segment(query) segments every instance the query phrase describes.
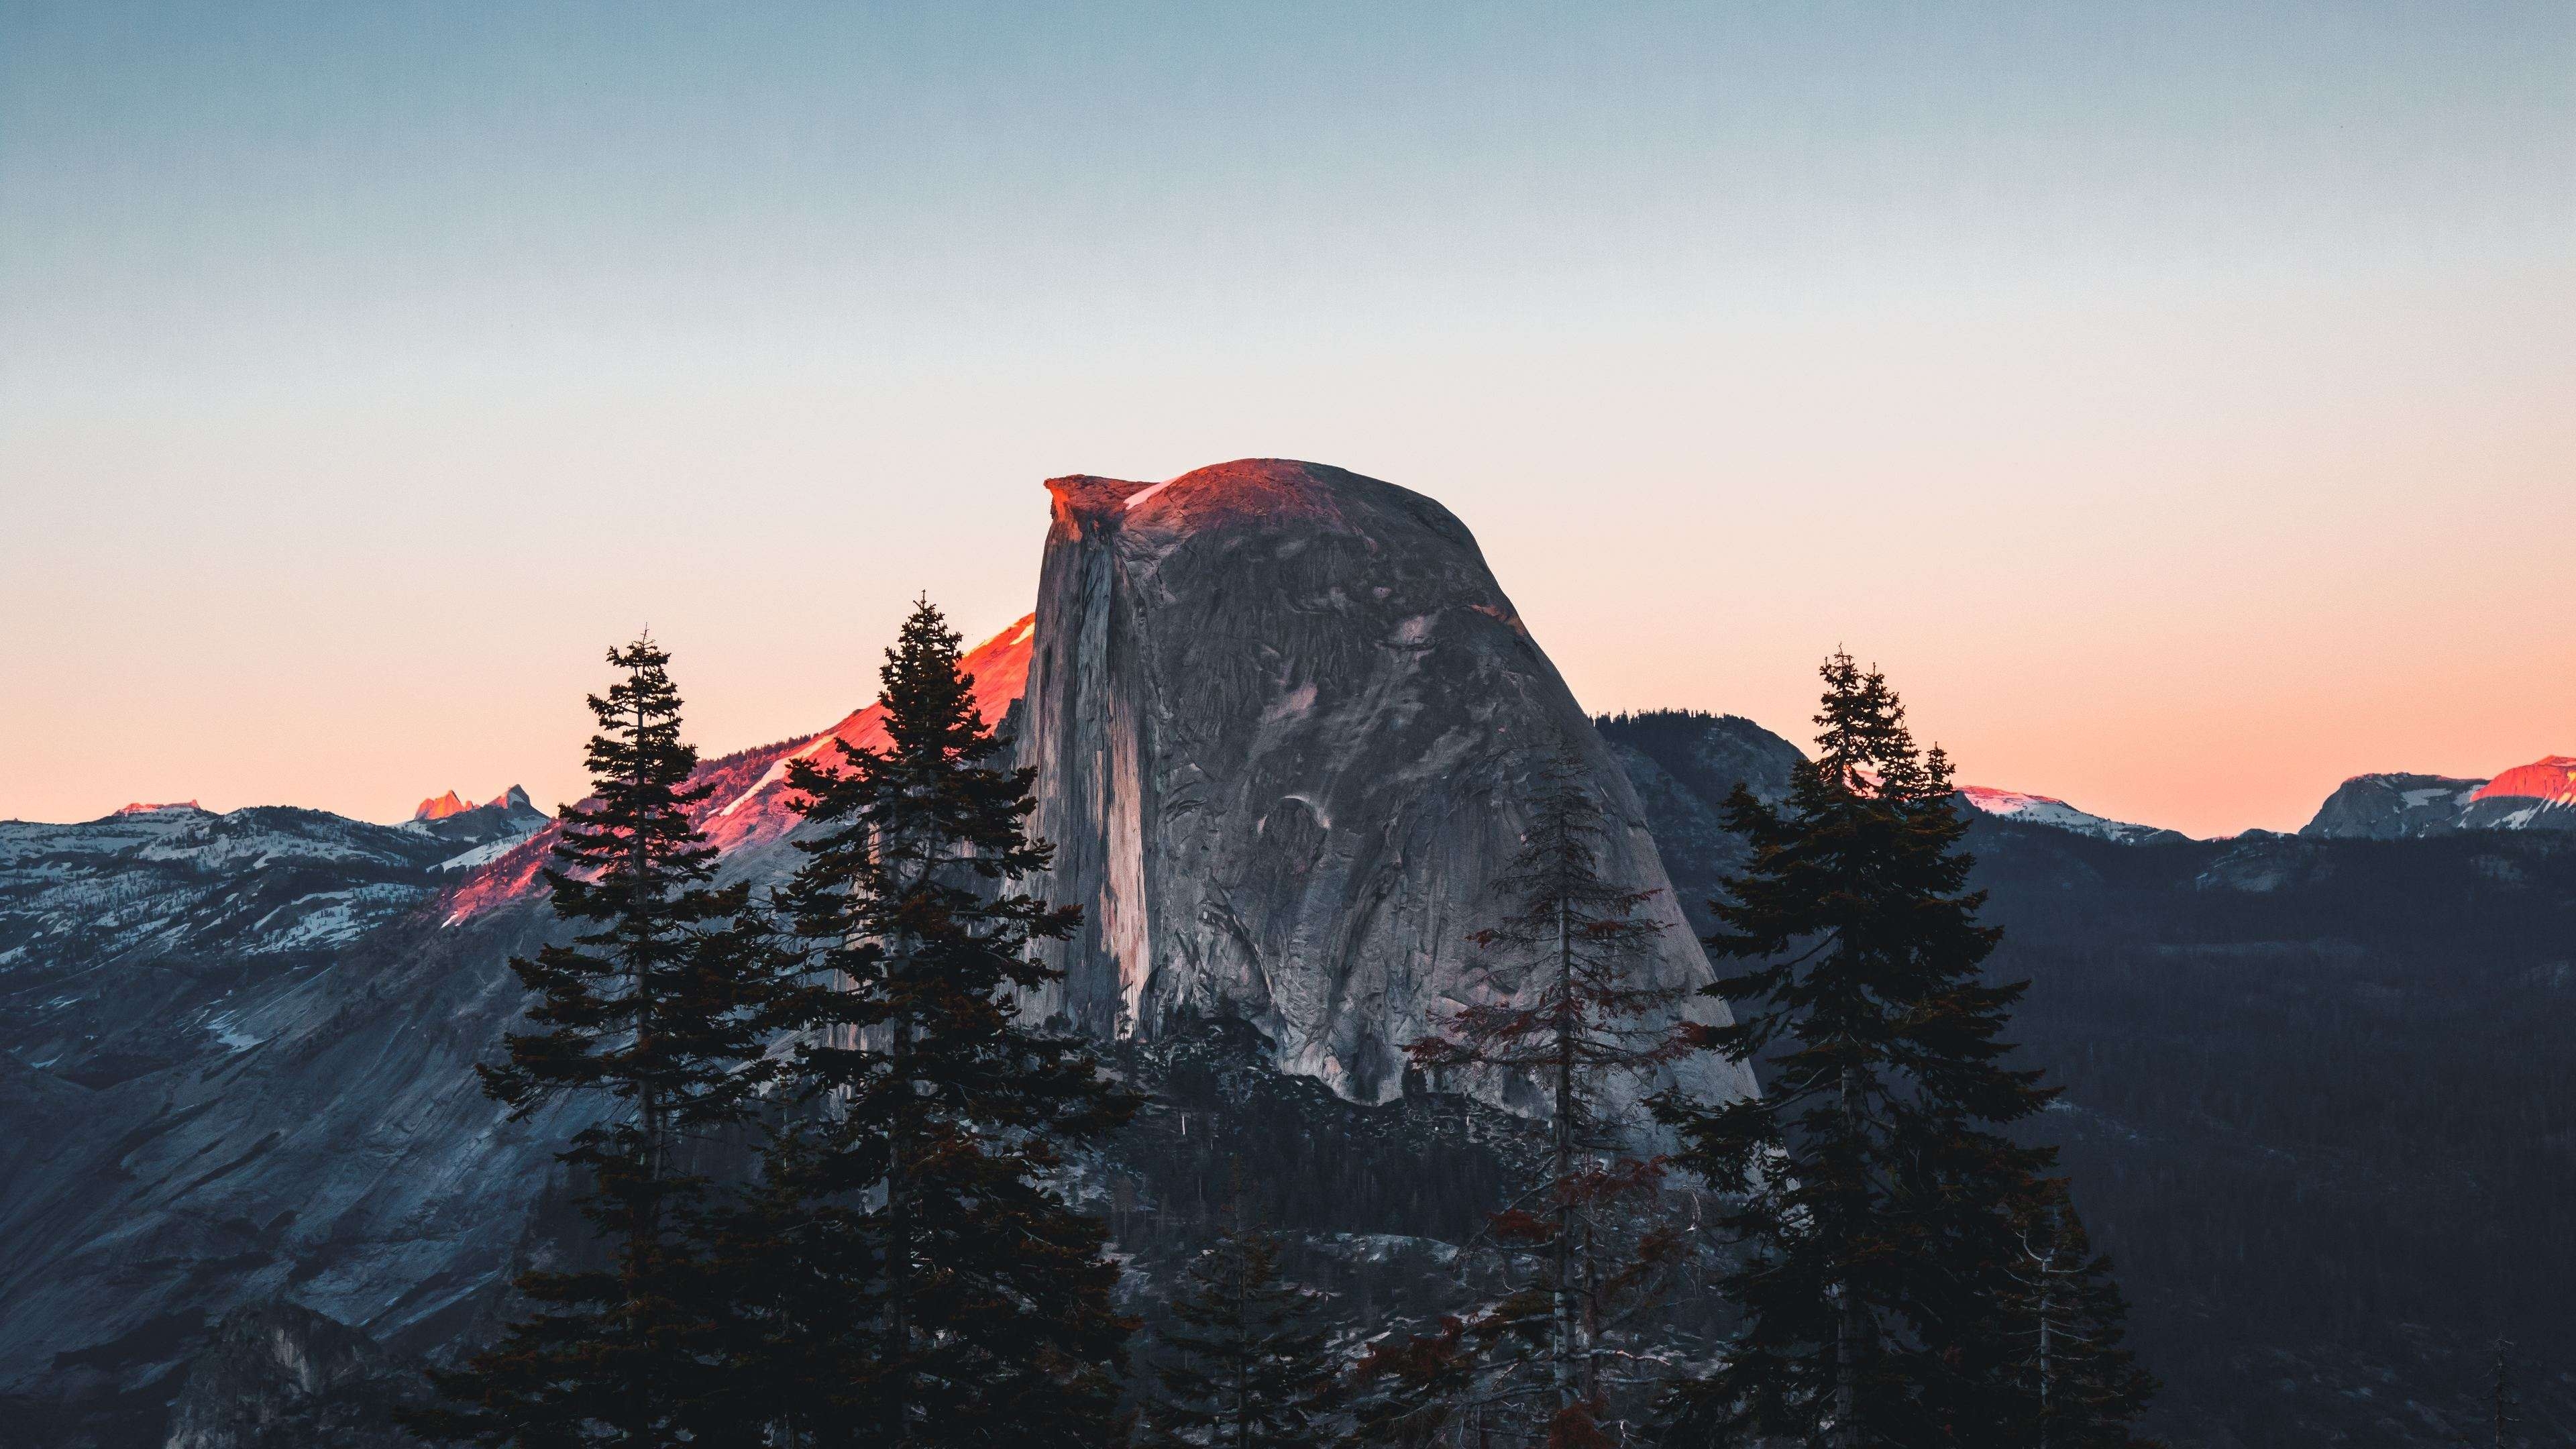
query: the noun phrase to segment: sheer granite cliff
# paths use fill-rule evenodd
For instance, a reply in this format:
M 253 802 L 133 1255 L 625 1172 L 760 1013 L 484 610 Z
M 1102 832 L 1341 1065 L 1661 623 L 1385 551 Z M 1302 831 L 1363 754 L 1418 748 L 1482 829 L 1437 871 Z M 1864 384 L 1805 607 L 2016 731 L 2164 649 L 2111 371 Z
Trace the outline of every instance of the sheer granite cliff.
M 1185 1016 L 1242 1018 L 1270 1037 L 1282 1069 L 1316 1077 L 1356 1102 L 1384 1102 L 1402 1093 L 1403 1047 L 1438 1021 L 1442 1003 L 1519 985 L 1508 965 L 1488 976 L 1467 937 L 1498 914 L 1486 884 L 1516 845 L 1532 774 L 1554 755 L 1570 755 L 1597 785 L 1613 824 L 1603 850 L 1606 875 L 1653 894 L 1642 912 L 1668 925 L 1648 967 L 1665 984 L 1704 984 L 1711 972 L 1674 899 L 1633 790 L 1453 515 L 1425 496 L 1327 466 L 1245 459 L 1153 484 L 1080 476 L 1051 480 L 1054 512 L 1043 563 L 1028 692 L 1016 725 L 1024 761 L 1039 768 L 1037 832 L 1060 848 L 1050 894 L 1085 911 L 1081 933 L 1062 948 L 1061 1008 L 1087 1032 L 1150 1037 Z M 1477 1091 L 1526 1110 L 1512 1084 L 1490 1082 Z M 1749 1091 L 1736 1072 L 1695 1084 L 1709 1091 Z

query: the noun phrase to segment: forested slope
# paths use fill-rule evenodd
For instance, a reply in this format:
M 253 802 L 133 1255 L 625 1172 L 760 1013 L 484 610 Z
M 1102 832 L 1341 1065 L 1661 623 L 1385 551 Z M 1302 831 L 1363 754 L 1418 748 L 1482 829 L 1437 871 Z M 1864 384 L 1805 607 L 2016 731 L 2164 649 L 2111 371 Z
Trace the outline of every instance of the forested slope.
M 2576 842 L 2536 833 L 2390 841 L 2253 838 L 2127 846 L 2047 828 L 1981 818 L 1970 836 L 1992 921 L 2007 930 L 1995 969 L 2034 983 L 2014 1026 L 2027 1054 L 2067 1090 L 2041 1130 L 2062 1147 L 2084 1212 L 2132 1295 L 2140 1354 L 2169 1384 L 2154 1421 L 2179 1443 L 2244 1446 L 2321 1443 L 2454 1445 L 2486 1424 L 2499 1337 L 2532 1442 L 2562 1442 L 2576 1422 L 2576 958 Z M 1702 925 L 1705 891 L 1731 863 L 1715 809 L 1730 781 L 1707 761 L 1746 757 L 1746 722 L 1669 715 L 1602 722 L 1638 780 L 1668 867 Z

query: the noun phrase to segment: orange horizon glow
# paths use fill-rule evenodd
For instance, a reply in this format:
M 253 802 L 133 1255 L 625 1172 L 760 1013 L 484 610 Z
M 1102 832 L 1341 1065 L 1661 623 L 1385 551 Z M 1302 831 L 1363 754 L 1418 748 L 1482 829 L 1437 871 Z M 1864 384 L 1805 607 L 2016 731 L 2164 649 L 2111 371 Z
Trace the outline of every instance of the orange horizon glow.
M 744 761 L 756 763 L 761 779 L 734 779 L 706 809 L 716 841 L 727 848 L 777 834 L 786 820 L 782 783 L 788 758 L 812 758 L 832 740 L 843 740 L 858 749 L 884 746 L 884 710 L 875 703 L 849 711 L 824 731 L 788 737 L 785 743 L 718 755 L 706 749 L 711 768 Z M 2298 820 L 2263 820 L 2264 829 L 2293 830 L 2343 781 L 2364 773 L 2443 773 L 2463 779 L 2487 779 L 2477 797 L 2512 794 L 2543 799 L 2576 799 L 2576 759 L 2568 755 L 2541 755 L 2526 761 L 2482 768 L 2441 768 L 2419 761 L 2391 761 L 2326 779 L 2323 773 L 2307 773 L 2313 792 Z M 1025 688 L 1036 616 L 1024 613 L 963 656 L 963 667 L 976 677 L 976 705 L 994 723 Z M 1960 780 L 1969 789 L 2067 804 L 2103 817 L 2182 830 L 2193 835 L 2227 835 L 2237 830 L 2195 830 L 2153 810 L 2139 810 L 2085 789 L 2045 789 L 2045 781 L 1993 778 L 1977 744 L 1964 751 L 1950 744 L 1960 763 Z M 473 808 L 475 803 L 450 789 L 417 805 L 411 817 L 444 817 Z M 1154 494 L 1154 487 L 1101 480 L 1056 480 L 1047 486 L 1059 493 L 1074 482 L 1094 482 L 1142 501 Z M 1632 703 L 1630 709 L 1652 709 L 1656 706 L 1706 706 L 1719 712 L 1748 712 L 1686 699 Z M 1955 700 L 1939 699 L 1936 714 L 1955 731 Z M 1796 730 L 1785 730 L 1756 716 L 1796 745 L 1807 745 Z M 494 866 L 527 866 L 514 874 L 532 874 L 534 861 L 515 861 L 515 856 Z M 1917 731 L 1925 730 L 1921 696 L 1917 696 Z M 527 883 L 496 882 L 505 893 Z M 149 804 L 128 804 L 120 810 L 149 810 Z M 282 804 L 274 798 L 241 804 Z M 1907 683 L 1896 677 L 1902 692 Z
M 1531 635 L 1594 714 L 1668 706 L 1741 714 L 1804 746 L 1820 660 L 1839 646 L 1880 666 L 1965 781 L 2200 836 L 2299 828 L 2346 777 L 2390 771 L 2486 778 L 2576 752 L 2576 603 L 2561 520 L 2576 476 L 2576 9 L 2559 6 L 1571 7 L 1179 7 L 1147 14 L 791 4 L 646 13 L 568 8 L 530 24 L 458 26 L 423 7 L 0 7 L 0 734 L 0 818 L 93 819 L 134 800 L 306 806 L 390 824 L 441 796 L 578 798 L 601 648 L 655 626 L 704 751 L 804 738 L 875 695 L 878 655 L 923 590 L 977 639 L 1032 607 L 1051 476 L 1162 478 L 1245 455 L 1311 459 L 1416 490 L 1464 521 Z

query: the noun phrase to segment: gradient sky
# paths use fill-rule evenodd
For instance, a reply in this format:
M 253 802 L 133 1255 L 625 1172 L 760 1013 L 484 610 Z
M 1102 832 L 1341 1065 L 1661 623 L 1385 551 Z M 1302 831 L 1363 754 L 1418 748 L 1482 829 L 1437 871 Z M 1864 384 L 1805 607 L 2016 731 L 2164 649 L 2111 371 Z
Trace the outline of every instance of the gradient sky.
M 1743 713 L 1803 740 L 1818 658 L 1838 644 L 1881 663 L 1968 778 L 2198 833 L 2299 825 L 2343 776 L 2388 768 L 2483 774 L 2576 744 L 2576 5 L 1509 6 L 112 5 L 0 6 L 0 817 L 88 819 L 134 798 L 301 804 L 388 820 L 435 791 L 571 798 L 601 651 L 646 623 L 674 649 L 695 737 L 710 753 L 817 729 L 865 699 L 905 599 L 925 589 L 977 638 L 1030 607 L 1051 473 L 1159 478 L 1238 455 L 1307 457 L 1424 490 L 1459 513 L 1582 701 L 1597 711 L 1675 704 Z

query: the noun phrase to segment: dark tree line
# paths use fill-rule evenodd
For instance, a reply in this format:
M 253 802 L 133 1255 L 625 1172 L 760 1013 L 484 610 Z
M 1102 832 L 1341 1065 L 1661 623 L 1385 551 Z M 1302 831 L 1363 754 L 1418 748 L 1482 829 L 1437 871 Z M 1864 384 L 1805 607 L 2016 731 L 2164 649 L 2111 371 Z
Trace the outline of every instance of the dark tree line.
M 2510 1338 L 2528 1363 L 2564 1365 L 2576 1349 L 2565 1297 L 2576 1276 L 2576 1159 L 2568 1129 L 2576 1093 L 2576 1006 L 2564 965 L 2576 935 L 2576 852 L 2564 838 L 2473 836 L 2396 842 L 2281 839 L 2134 850 L 2023 828 L 1987 825 L 1977 851 L 2010 933 L 1998 959 L 2036 984 L 2018 1020 L 2026 1047 L 2081 1108 L 2041 1123 L 2089 1192 L 2095 1237 L 2116 1252 L 2135 1300 L 2138 1338 L 2172 1388 L 2165 1411 L 2179 1430 L 2261 1443 L 2390 1437 L 2379 1422 L 2409 1400 L 2435 1407 L 2454 1428 L 2484 1418 L 2491 1341 Z M 2576 1420 L 2566 1382 L 2555 1372 L 2532 1377 L 2534 1443 Z M 2266 889 L 2212 888 L 2213 874 L 2240 867 Z
M 1058 977 L 1031 953 L 1078 920 L 1033 893 L 1052 848 L 1026 834 L 1034 771 L 1010 769 L 959 668 L 958 638 L 922 603 L 882 670 L 888 745 L 790 766 L 806 819 L 803 868 L 769 900 L 718 882 L 664 653 L 646 639 L 609 655 L 625 677 L 594 705 L 593 798 L 570 808 L 548 881 L 573 939 L 514 963 L 533 1005 L 485 1087 L 518 1116 L 570 1101 L 590 1120 L 562 1154 L 602 1253 L 596 1266 L 525 1274 L 526 1312 L 492 1348 L 436 1380 L 445 1402 L 410 1421 L 425 1437 L 498 1446 L 1055 1446 L 1534 1445 L 2121 1446 L 2152 1385 L 2122 1346 L 2125 1306 L 2043 1150 L 2004 1134 L 2051 1096 L 2002 1036 L 2021 989 L 1982 978 L 1999 933 L 1980 923 L 1944 757 L 1915 748 L 1885 679 L 1839 654 L 1826 664 L 1819 754 L 1774 806 L 1739 790 L 1728 809 L 1750 861 L 1725 881 L 1712 948 L 1739 971 L 1703 990 L 1738 1013 L 1685 1010 L 1685 984 L 1658 979 L 1648 897 L 1604 878 L 1605 807 L 1571 757 L 1545 765 L 1521 806 L 1522 847 L 1499 877 L 1474 993 L 1411 1050 L 1421 1080 L 1437 1087 L 1536 1085 L 1548 1105 L 1533 1167 L 1457 1254 L 1458 1308 L 1433 1322 L 1369 1323 L 1287 1273 L 1285 1240 L 1252 1222 L 1233 1183 L 1223 1232 L 1190 1259 L 1155 1334 L 1134 1340 L 1104 1224 L 1071 1201 L 1074 1158 L 1093 1160 L 1141 1105 L 1086 1043 L 1028 1018 Z M 1709 1101 L 1674 1085 L 1695 1054 L 1760 1073 L 1761 1096 Z M 1719 1299 L 1736 1322 L 1724 1337 L 1675 1330 L 1676 1314 Z

